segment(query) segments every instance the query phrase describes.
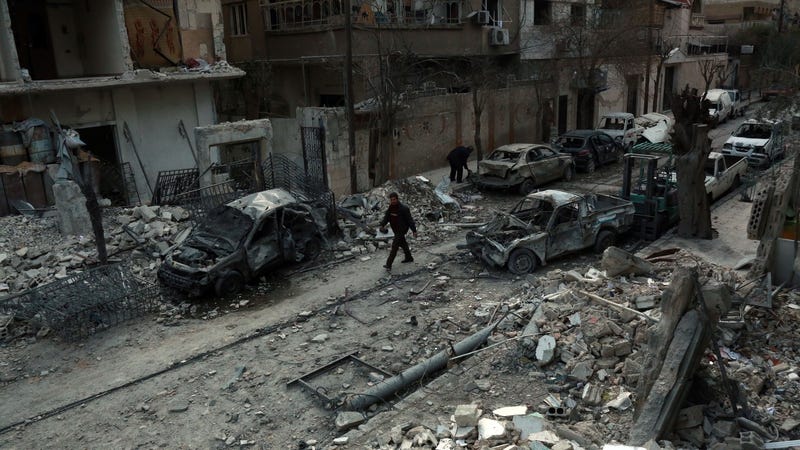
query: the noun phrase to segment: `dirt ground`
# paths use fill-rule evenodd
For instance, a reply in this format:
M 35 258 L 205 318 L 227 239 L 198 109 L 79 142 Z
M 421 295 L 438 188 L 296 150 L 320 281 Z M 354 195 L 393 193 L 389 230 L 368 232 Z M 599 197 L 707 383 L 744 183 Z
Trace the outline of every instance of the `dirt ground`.
M 382 267 L 386 249 L 339 258 L 329 252 L 318 268 L 303 272 L 292 266 L 272 275 L 233 300 L 190 304 L 174 299 L 176 307 L 118 325 L 77 342 L 65 342 L 54 336 L 28 336 L 0 345 L 0 448 L 250 448 L 279 449 L 326 448 L 343 433 L 336 428 L 336 408 L 353 395 L 432 356 L 502 318 L 506 319 L 489 340 L 490 347 L 462 360 L 389 401 L 376 404 L 367 411 L 369 421 L 343 448 L 372 448 L 391 427 L 404 423 L 447 424 L 456 405 L 473 402 L 488 410 L 504 406 L 525 405 L 536 410 L 548 394 L 573 390 L 563 372 L 538 368 L 516 339 L 531 319 L 530 313 L 547 293 L 565 286 L 565 272 L 600 267 L 599 255 L 586 252 L 562 258 L 528 276 L 519 278 L 501 270 L 488 269 L 455 245 L 464 242 L 464 230 L 419 218 L 420 238 L 410 241 L 416 262 L 397 265 L 390 275 Z M 652 278 L 607 281 L 591 288 L 605 296 L 658 293 L 667 285 L 676 262 L 662 264 Z M 564 318 L 580 310 L 583 317 L 623 322 L 617 313 L 575 297 L 565 297 L 553 310 L 551 329 L 568 337 L 576 329 Z M 624 440 L 631 420 L 631 411 L 586 412 L 606 440 Z M 465 214 L 483 220 L 517 202 L 518 196 L 499 193 L 484 193 Z M 602 185 L 612 190 L 619 177 L 618 166 L 610 166 L 593 175 L 579 175 L 572 185 L 557 184 L 552 187 L 599 190 Z M 629 317 L 624 322 L 631 341 L 643 340 L 643 328 Z M 642 249 L 643 242 L 630 240 L 620 244 L 628 250 Z M 297 379 L 301 378 L 320 395 L 316 395 Z M 729 272 L 716 268 L 719 276 Z

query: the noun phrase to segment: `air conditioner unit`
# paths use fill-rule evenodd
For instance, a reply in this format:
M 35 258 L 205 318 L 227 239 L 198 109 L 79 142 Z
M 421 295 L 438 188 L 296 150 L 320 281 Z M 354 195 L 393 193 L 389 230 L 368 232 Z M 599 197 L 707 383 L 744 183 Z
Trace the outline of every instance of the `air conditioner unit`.
M 497 27 L 493 27 L 489 30 L 490 32 L 490 37 L 489 41 L 490 45 L 494 46 L 509 45 L 509 33 L 507 29 Z
M 472 16 L 474 23 L 481 25 L 486 25 L 490 23 L 491 19 L 490 12 L 487 10 L 480 10 L 474 12 L 476 13 Z

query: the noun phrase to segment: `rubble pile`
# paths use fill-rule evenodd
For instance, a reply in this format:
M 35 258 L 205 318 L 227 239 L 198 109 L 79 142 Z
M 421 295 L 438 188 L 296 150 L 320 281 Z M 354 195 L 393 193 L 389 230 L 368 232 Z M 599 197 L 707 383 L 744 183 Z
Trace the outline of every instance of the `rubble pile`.
M 455 221 L 473 223 L 488 219 L 488 211 L 472 203 L 482 198 L 480 194 L 461 193 L 449 193 L 449 183 L 445 180 L 436 186 L 429 180 L 420 176 L 396 180 L 392 180 L 365 193 L 346 197 L 339 202 L 339 227 L 343 232 L 343 240 L 336 244 L 337 257 L 349 256 L 353 254 L 370 253 L 386 246 L 386 241 L 391 239 L 391 235 L 381 235 L 377 233 L 377 227 L 388 206 L 388 193 L 397 192 L 402 203 L 409 207 L 420 232 L 419 240 L 430 242 L 436 242 L 463 231 L 457 227 L 448 223 Z M 483 212 L 487 217 L 478 217 Z
M 0 295 L 13 294 L 58 279 L 66 278 L 70 273 L 84 269 L 97 263 L 97 251 L 93 235 L 61 237 L 56 219 L 48 218 L 32 218 L 24 216 L 11 216 L 4 219 L 2 223 L 4 230 L 0 239 Z M 104 225 L 107 252 L 110 260 L 124 260 L 131 265 L 135 274 L 154 281 L 160 254 L 171 246 L 181 232 L 189 227 L 187 211 L 180 207 L 156 206 L 139 206 L 125 209 L 111 208 L 104 211 Z
M 542 277 L 525 277 L 521 294 L 508 300 L 512 313 L 501 322 L 489 343 L 496 344 L 508 340 L 508 344 L 491 349 L 491 367 L 535 373 L 549 391 L 540 403 L 508 407 L 501 398 L 479 400 L 470 405 L 453 405 L 453 416 L 439 416 L 436 423 L 406 423 L 378 432 L 371 446 L 382 449 L 455 449 L 459 448 L 552 449 L 602 448 L 605 444 L 628 443 L 638 405 L 636 394 L 648 355 L 647 330 L 661 319 L 661 301 L 670 301 L 670 281 L 677 261 L 691 257 L 680 252 L 662 259 L 619 258 L 619 250 L 615 259 L 604 259 L 603 269 L 555 270 Z M 645 443 L 646 449 L 697 448 L 733 449 L 754 448 L 751 443 L 800 439 L 800 384 L 798 378 L 800 359 L 793 345 L 791 326 L 800 317 L 799 294 L 791 292 L 776 297 L 773 310 L 747 307 L 739 329 L 732 334 L 725 320 L 717 330 L 728 376 L 738 385 L 740 412 L 734 416 L 712 347 L 705 348 L 690 391 L 664 441 Z M 704 281 L 737 284 L 737 273 L 705 265 L 697 270 L 708 277 Z M 626 262 L 626 267 L 616 266 L 618 276 L 608 277 L 613 265 Z M 777 313 L 785 320 L 774 320 Z

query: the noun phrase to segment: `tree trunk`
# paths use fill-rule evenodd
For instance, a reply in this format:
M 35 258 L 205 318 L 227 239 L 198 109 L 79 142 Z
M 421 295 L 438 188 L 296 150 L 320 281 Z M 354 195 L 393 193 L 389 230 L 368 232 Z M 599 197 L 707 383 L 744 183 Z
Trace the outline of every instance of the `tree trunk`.
M 480 162 L 483 158 L 483 153 L 481 135 L 481 119 L 483 107 L 480 100 L 478 89 L 472 89 L 472 98 L 474 118 L 474 145 L 476 152 L 476 159 Z
M 688 152 L 676 155 L 676 162 L 680 220 L 678 226 L 678 236 L 692 238 L 710 239 L 713 238 L 710 214 L 710 206 L 705 187 L 705 163 L 710 151 L 709 140 L 707 136 L 708 129 L 707 125 L 691 124 L 687 124 L 683 126 L 691 126 L 691 146 Z

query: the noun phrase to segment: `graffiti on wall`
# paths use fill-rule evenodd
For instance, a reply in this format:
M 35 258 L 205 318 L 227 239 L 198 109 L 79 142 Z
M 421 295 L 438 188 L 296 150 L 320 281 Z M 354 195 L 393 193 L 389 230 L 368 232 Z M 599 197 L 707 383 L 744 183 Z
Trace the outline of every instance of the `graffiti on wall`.
M 154 68 L 176 64 L 182 60 L 182 49 L 180 45 L 176 19 L 174 12 L 171 8 L 157 8 L 131 2 L 125 2 L 125 19 L 132 57 L 140 68 Z

